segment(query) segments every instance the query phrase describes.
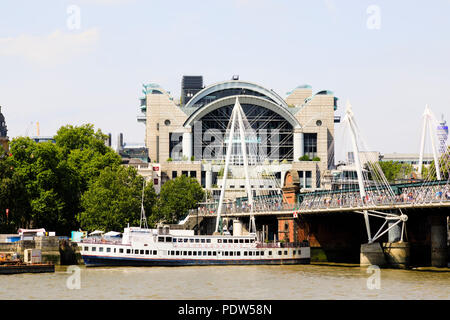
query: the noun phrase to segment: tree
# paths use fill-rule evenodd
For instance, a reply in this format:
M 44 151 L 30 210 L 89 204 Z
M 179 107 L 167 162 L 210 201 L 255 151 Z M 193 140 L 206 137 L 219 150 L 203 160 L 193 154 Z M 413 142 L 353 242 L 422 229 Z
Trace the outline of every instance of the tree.
M 91 181 L 97 177 L 102 169 L 109 167 L 118 167 L 121 163 L 120 156 L 111 148 L 105 145 L 106 135 L 99 130 L 95 132 L 92 124 L 87 124 L 80 126 L 75 126 L 69 125 L 61 127 L 54 138 L 57 146 L 61 148 L 69 165 L 79 174 L 81 186 L 80 185 L 81 192 L 86 191 Z
M 79 224 L 76 217 L 81 210 L 81 196 L 106 167 L 116 168 L 120 166 L 121 159 L 110 147 L 105 146 L 106 135 L 102 134 L 100 130 L 94 131 L 93 125 L 87 124 L 79 127 L 67 126 L 61 127 L 55 137 L 56 143 L 37 143 L 29 138 L 21 137 L 12 140 L 10 146 L 10 155 L 0 150 L 0 229 L 4 232 L 16 232 L 19 227 L 42 227 L 60 234 L 67 234 L 69 231 L 79 229 Z M 10 209 L 7 223 L 5 209 Z
M 167 223 L 174 223 L 187 214 L 188 210 L 196 208 L 198 204 L 206 196 L 203 189 L 195 178 L 185 176 L 184 174 L 174 179 L 165 182 L 161 189 L 157 205 L 157 211 L 152 218 L 154 222 L 163 220 Z
M 12 174 L 10 184 L 10 197 L 18 199 L 10 201 L 12 206 L 11 213 L 17 220 L 17 227 L 44 227 L 52 231 L 68 232 L 76 225 L 73 218 L 76 212 L 77 197 L 79 186 L 79 180 L 77 174 L 67 163 L 64 159 L 61 149 L 51 142 L 37 143 L 28 138 L 21 137 L 14 139 L 11 143 L 11 156 L 8 161 Z
M 408 177 L 412 174 L 413 170 L 413 169 L 412 165 L 395 161 L 382 161 L 378 162 L 388 182 L 392 183 L 393 182 L 397 179 L 401 179 L 407 177 Z
M 91 231 L 96 229 L 108 231 L 114 230 L 119 231 L 126 227 L 128 223 L 132 226 L 139 225 L 140 220 L 143 182 L 143 177 L 137 174 L 136 168 L 119 166 L 114 168 L 108 167 L 101 171 L 99 177 L 90 185 L 88 190 L 83 194 L 81 202 L 84 210 L 76 217 L 82 228 Z M 151 183 L 146 185 L 144 192 L 144 207 L 147 217 L 151 216 L 157 197 Z

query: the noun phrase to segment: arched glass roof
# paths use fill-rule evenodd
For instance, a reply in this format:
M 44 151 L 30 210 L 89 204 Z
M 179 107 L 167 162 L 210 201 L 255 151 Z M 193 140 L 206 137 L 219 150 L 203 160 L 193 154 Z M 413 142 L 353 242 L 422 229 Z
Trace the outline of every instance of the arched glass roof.
M 216 100 L 227 96 L 242 95 L 249 95 L 263 97 L 278 105 L 288 108 L 286 102 L 276 93 L 272 90 L 267 89 L 254 83 L 237 80 L 231 80 L 222 82 L 211 85 L 205 88 L 196 94 L 184 107 L 201 107 Z

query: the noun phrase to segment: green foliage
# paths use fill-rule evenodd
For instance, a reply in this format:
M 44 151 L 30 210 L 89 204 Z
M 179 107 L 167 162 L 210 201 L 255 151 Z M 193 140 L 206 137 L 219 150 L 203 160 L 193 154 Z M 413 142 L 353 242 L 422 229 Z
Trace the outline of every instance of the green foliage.
M 191 156 L 190 159 L 191 161 L 195 161 L 195 156 Z
M 304 155 L 298 159 L 300 160 L 298 161 L 310 161 L 310 159 L 308 155 Z
M 167 162 L 172 162 L 173 160 L 170 156 L 167 160 Z
M 313 158 L 312 161 L 320 161 L 320 157 L 317 157 L 317 156 Z
M 393 183 L 395 180 L 408 178 L 412 175 L 413 169 L 412 165 L 408 164 L 401 163 L 396 161 L 380 161 L 379 164 L 388 182 Z
M 167 223 L 174 223 L 184 216 L 189 211 L 187 210 L 196 208 L 198 203 L 204 199 L 205 194 L 197 179 L 183 175 L 171 180 L 165 182 L 161 189 L 161 191 L 157 203 L 157 210 L 151 218 L 151 221 L 164 221 Z
M 113 168 L 107 168 L 102 170 L 98 178 L 91 184 L 89 188 L 82 196 L 82 203 L 83 211 L 77 217 L 80 224 L 83 229 L 92 231 L 96 229 L 121 231 L 128 223 L 133 226 L 139 225 L 141 208 L 143 180 L 142 176 L 138 175 L 136 169 L 132 167 L 127 168 L 120 166 Z M 144 190 L 144 207 L 146 216 L 151 216 L 153 207 L 155 205 L 157 197 L 152 184 L 147 184 Z
M 441 180 L 448 180 L 449 178 L 450 166 L 450 145 L 447 149 L 446 153 L 442 154 L 440 158 L 439 156 L 438 162 L 439 164 L 439 170 L 441 174 Z M 423 179 L 430 180 L 437 180 L 436 170 L 435 166 L 435 162 L 434 160 L 430 163 L 429 167 L 423 166 L 422 169 L 422 175 Z
M 95 133 L 92 125 L 84 125 L 79 127 L 67 126 L 61 127 L 55 137 L 56 144 L 50 142 L 38 143 L 26 137 L 21 137 L 13 139 L 10 144 L 11 157 L 0 151 L 0 214 L 0 232 L 16 232 L 19 227 L 31 228 L 36 227 L 42 227 L 60 234 L 67 234 L 71 230 L 78 229 L 79 225 L 75 217 L 81 210 L 81 196 L 106 167 L 117 168 L 121 162 L 120 157 L 110 148 L 104 145 L 106 136 L 99 130 Z M 4 213 L 7 207 L 10 212 L 7 223 Z

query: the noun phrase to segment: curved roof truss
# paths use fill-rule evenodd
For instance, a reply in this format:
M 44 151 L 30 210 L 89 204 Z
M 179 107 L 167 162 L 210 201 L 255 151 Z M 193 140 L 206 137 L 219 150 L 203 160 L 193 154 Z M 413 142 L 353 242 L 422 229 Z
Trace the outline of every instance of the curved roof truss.
M 276 93 L 272 90 L 269 90 L 261 86 L 254 83 L 244 81 L 234 80 L 222 82 L 215 84 L 211 85 L 205 88 L 199 92 L 187 103 L 185 107 L 193 107 L 197 102 L 203 98 L 212 94 L 217 91 L 228 89 L 246 89 L 255 91 L 273 100 L 277 104 L 284 107 L 288 108 L 288 106 L 284 100 Z
M 183 127 L 191 128 L 194 122 L 201 119 L 207 114 L 217 109 L 230 105 L 233 105 L 238 97 L 241 104 L 251 104 L 263 107 L 273 111 L 281 116 L 292 125 L 294 129 L 298 129 L 302 127 L 301 126 L 297 119 L 286 109 L 265 98 L 247 95 L 235 95 L 222 98 L 214 101 L 198 109 L 193 113 L 189 117 L 185 122 Z

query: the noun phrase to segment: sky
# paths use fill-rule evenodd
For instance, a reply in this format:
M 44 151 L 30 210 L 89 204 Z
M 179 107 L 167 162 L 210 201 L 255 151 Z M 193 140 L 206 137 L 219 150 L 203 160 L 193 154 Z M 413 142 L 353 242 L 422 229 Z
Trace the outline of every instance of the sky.
M 153 0 L 52 0 L 30 1 L 0 1 L 0 104 L 7 123 L 9 137 L 36 135 L 36 123 L 40 122 L 40 135 L 54 135 L 60 126 L 91 123 L 105 133 L 112 133 L 114 145 L 118 134 L 122 131 L 126 143 L 144 143 L 145 125 L 136 121 L 143 83 L 157 83 L 179 98 L 182 75 L 203 75 L 205 85 L 230 79 L 234 75 L 274 90 L 283 97 L 297 85 L 310 84 L 313 91 L 330 90 L 339 98 L 337 115 L 344 115 L 346 101 L 350 101 L 359 127 L 369 149 L 387 153 L 419 153 L 422 112 L 427 103 L 435 115 L 450 120 L 450 0 L 437 0 L 433 2 L 341 0 L 302 1 L 298 0 L 159 1 Z

